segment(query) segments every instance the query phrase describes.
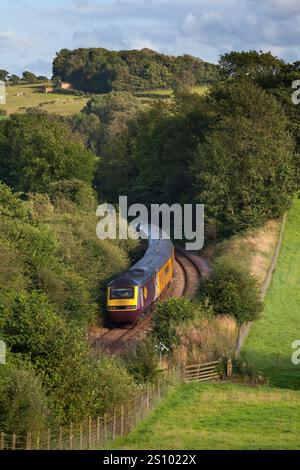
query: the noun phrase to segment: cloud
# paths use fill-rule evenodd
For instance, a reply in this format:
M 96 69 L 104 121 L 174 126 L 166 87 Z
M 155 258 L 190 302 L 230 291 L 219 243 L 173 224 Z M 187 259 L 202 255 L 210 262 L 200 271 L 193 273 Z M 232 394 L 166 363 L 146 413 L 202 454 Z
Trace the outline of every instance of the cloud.
M 148 47 L 170 54 L 192 54 L 215 63 L 220 55 L 229 50 L 244 50 L 255 49 L 269 50 L 288 60 L 298 60 L 300 53 L 300 17 L 299 0 L 116 0 L 45 0 L 41 2 L 37 0 L 13 0 L 6 3 L 4 14 L 6 27 L 0 34 L 1 68 L 7 63 L 25 63 L 29 56 L 32 63 L 38 63 L 39 59 L 52 61 L 54 53 L 62 48 L 89 47 L 104 47 L 113 49 L 140 48 Z M 31 8 L 23 8 L 22 14 L 16 15 L 16 4 L 19 8 L 27 5 Z
M 36 46 L 37 42 L 36 38 L 34 36 L 30 35 L 23 34 L 19 34 L 13 31 L 8 31 L 6 32 L 0 32 L 0 49 L 2 54 L 13 54 L 18 57 L 23 57 L 29 54 L 32 48 Z

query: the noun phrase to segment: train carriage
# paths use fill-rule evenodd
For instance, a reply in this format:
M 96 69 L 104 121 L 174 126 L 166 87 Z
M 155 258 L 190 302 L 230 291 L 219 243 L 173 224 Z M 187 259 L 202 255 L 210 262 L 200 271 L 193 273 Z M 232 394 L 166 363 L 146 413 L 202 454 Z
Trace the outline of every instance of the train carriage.
M 161 231 L 157 226 L 149 225 L 141 228 L 148 242 L 148 246 L 144 256 L 132 267 L 128 271 L 109 283 L 107 287 L 107 311 L 110 321 L 114 323 L 135 323 L 143 312 L 160 296 L 171 280 L 173 275 L 174 257 L 174 248 L 170 239 L 164 239 Z

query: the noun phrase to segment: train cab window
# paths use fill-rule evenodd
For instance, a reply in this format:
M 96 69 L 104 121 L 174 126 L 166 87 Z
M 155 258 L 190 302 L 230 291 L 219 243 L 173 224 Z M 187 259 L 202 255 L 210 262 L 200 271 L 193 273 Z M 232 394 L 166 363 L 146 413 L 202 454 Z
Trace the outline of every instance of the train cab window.
M 132 288 L 111 288 L 110 291 L 110 299 L 133 299 L 134 297 L 134 289 Z

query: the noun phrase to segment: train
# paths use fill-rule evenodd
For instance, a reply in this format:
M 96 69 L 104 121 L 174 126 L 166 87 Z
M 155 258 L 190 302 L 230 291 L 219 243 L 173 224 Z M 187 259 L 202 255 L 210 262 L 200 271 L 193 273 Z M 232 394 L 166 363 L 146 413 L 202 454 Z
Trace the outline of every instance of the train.
M 145 226 L 139 227 L 139 230 L 144 232 L 143 236 L 147 241 L 147 249 L 143 257 L 134 265 L 129 270 L 113 280 L 107 286 L 107 293 L 106 310 L 109 321 L 114 324 L 125 323 L 136 324 L 143 314 L 151 305 L 155 301 L 159 298 L 170 282 L 173 276 L 175 256 L 174 247 L 171 240 L 163 236 L 162 229 L 150 224 Z

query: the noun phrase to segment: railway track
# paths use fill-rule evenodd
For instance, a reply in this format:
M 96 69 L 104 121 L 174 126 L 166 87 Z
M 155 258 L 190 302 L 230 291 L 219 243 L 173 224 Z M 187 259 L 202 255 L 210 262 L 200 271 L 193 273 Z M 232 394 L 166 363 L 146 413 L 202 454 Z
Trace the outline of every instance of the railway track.
M 175 260 L 173 278 L 169 285 L 160 298 L 181 297 L 193 297 L 197 291 L 201 277 L 207 277 L 209 274 L 209 267 L 206 259 L 193 253 L 188 253 L 180 247 L 175 247 Z M 143 340 L 151 330 L 152 317 L 155 307 L 155 302 L 143 316 L 138 324 L 133 327 L 128 327 L 96 328 L 90 333 L 90 341 L 95 351 L 105 349 L 112 353 L 117 353 L 121 352 L 134 342 Z

